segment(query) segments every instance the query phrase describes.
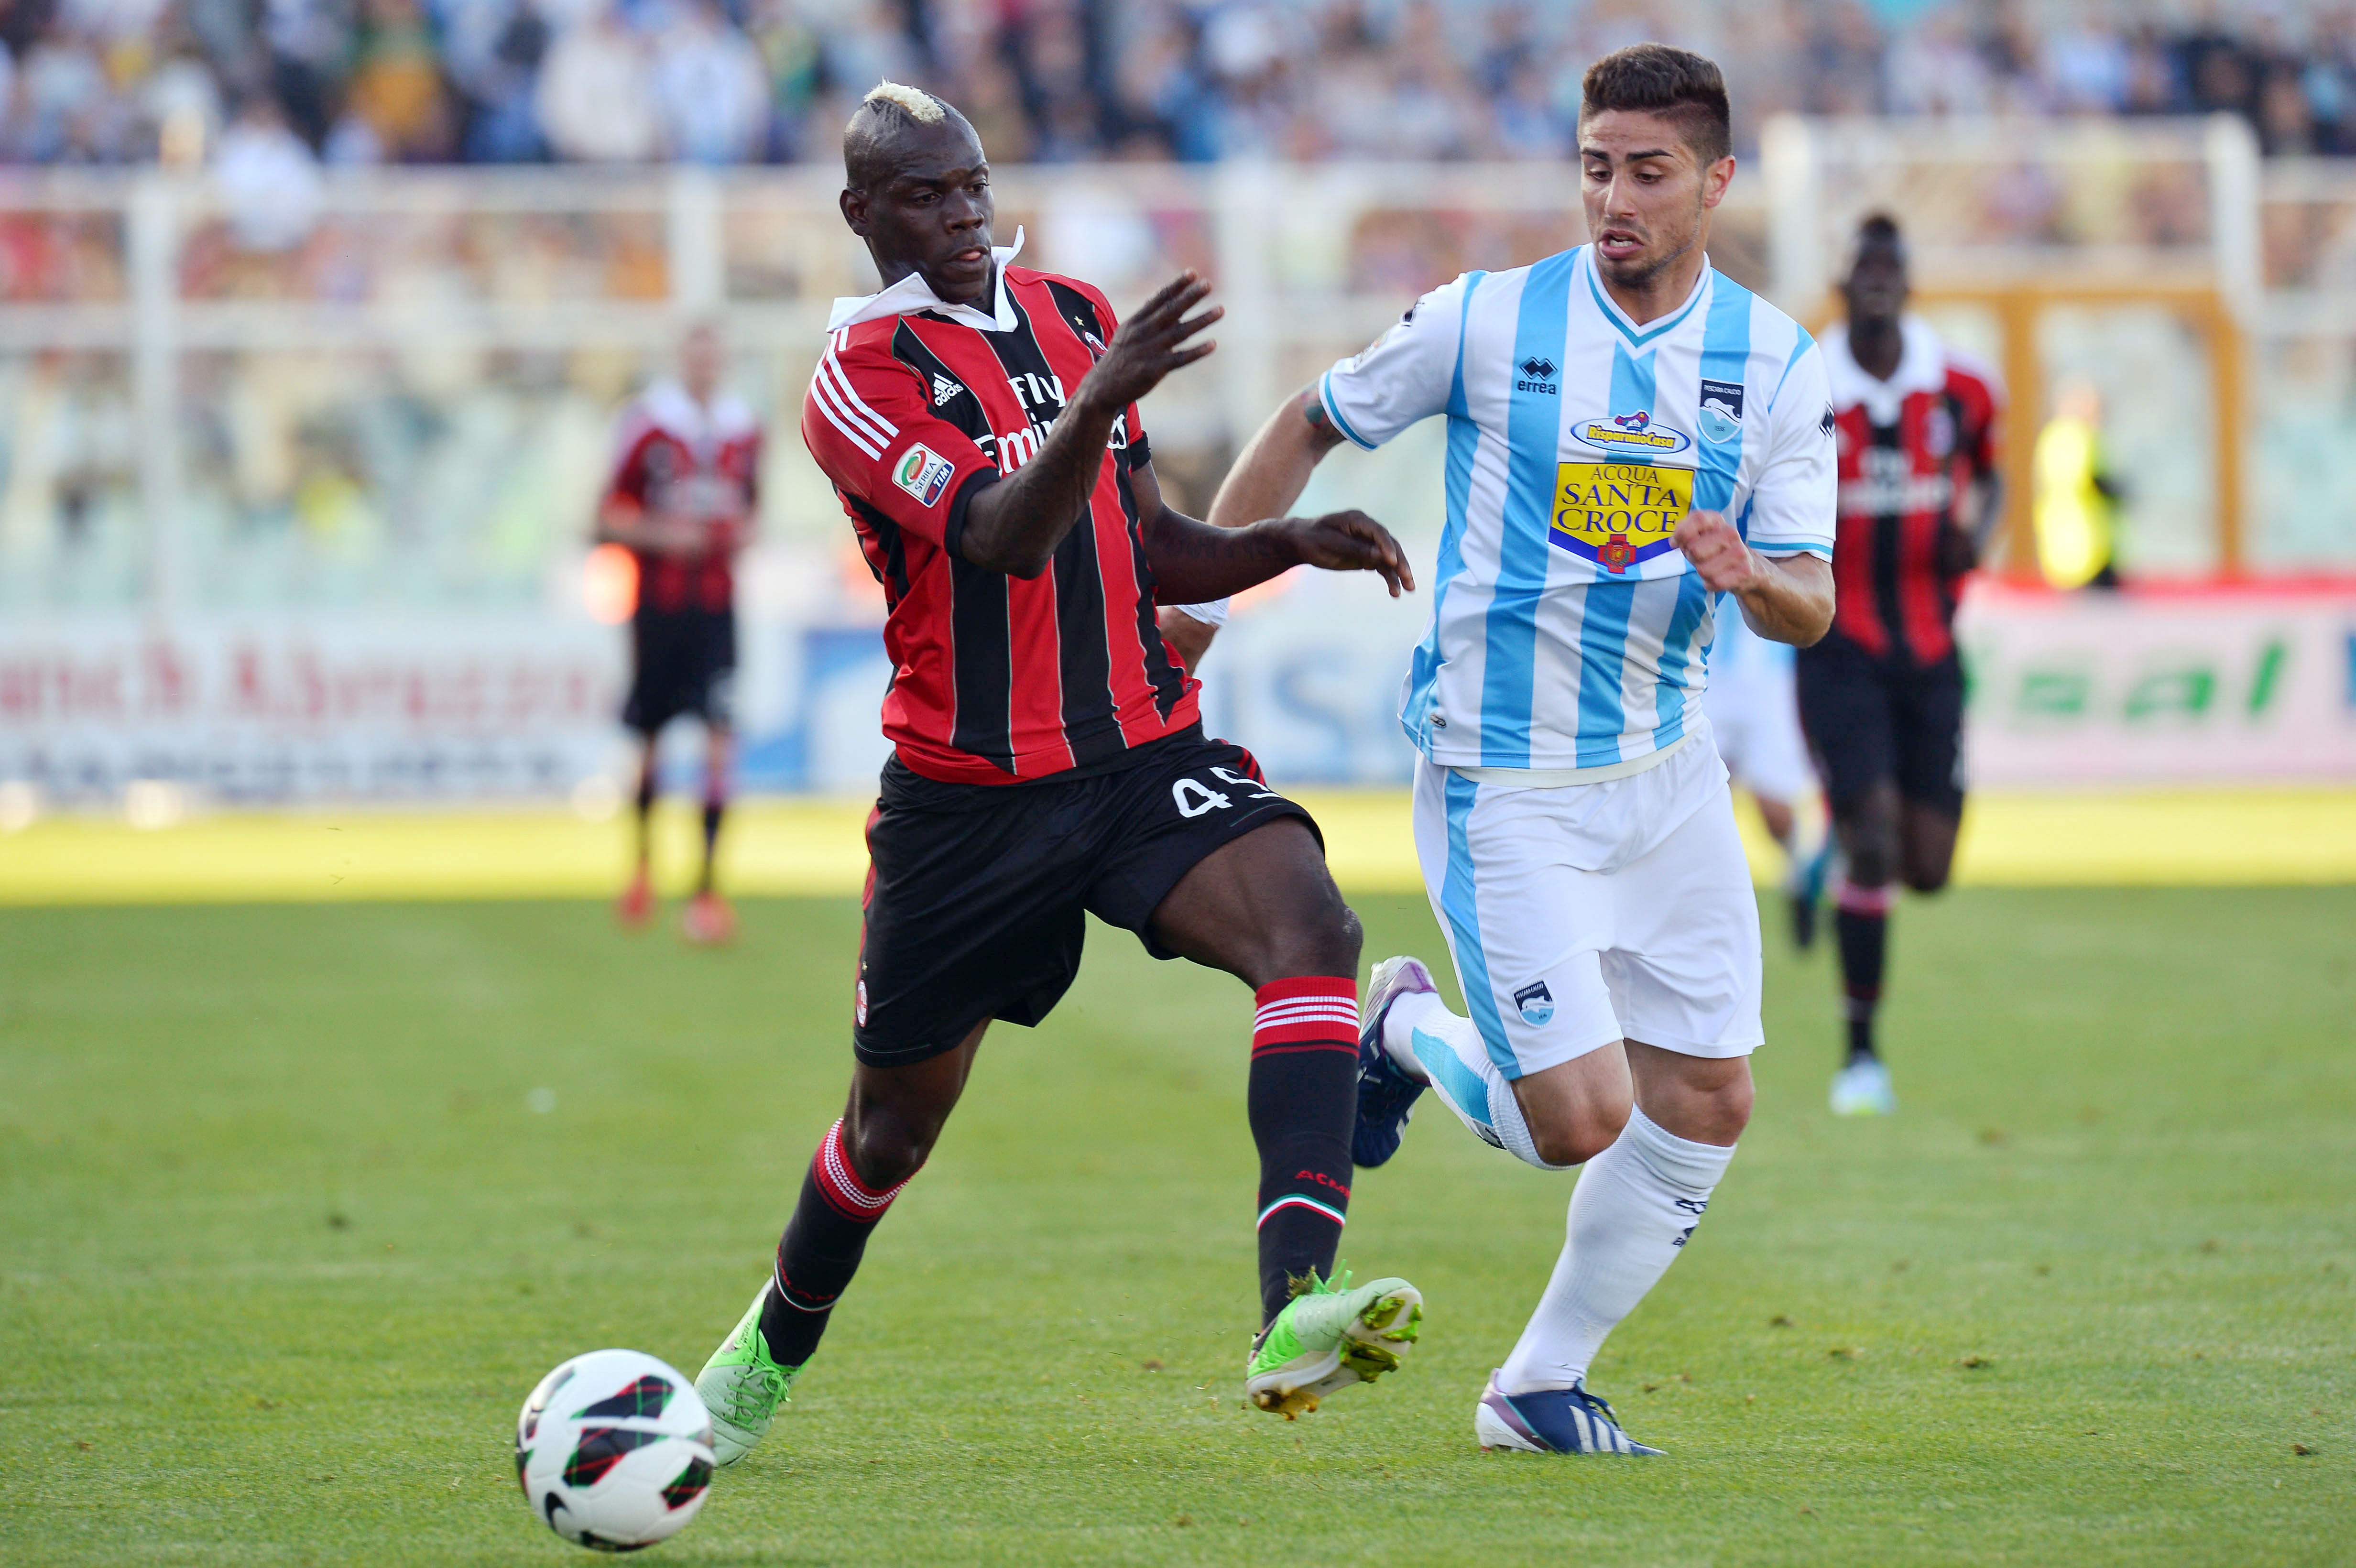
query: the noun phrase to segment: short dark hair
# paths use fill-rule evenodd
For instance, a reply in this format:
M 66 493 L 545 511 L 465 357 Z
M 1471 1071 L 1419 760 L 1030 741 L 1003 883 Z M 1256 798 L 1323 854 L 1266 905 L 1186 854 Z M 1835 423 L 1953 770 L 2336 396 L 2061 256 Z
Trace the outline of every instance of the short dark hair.
M 1896 219 L 1886 212 L 1875 212 L 1867 216 L 1859 222 L 1856 236 L 1856 245 L 1860 250 L 1872 246 L 1890 246 L 1903 251 L 1904 243 L 1900 227 Z
M 1654 41 L 1624 47 L 1591 63 L 1583 78 L 1580 120 L 1601 112 L 1616 110 L 1652 112 L 1677 123 L 1688 145 L 1706 165 L 1731 154 L 1730 112 L 1722 72 L 1715 62 L 1691 51 Z

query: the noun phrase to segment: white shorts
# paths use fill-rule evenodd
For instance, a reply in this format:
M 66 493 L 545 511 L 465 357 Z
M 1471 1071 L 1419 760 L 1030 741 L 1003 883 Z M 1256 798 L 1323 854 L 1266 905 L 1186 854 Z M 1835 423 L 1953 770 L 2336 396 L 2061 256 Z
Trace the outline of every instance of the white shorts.
M 1625 1038 L 1694 1057 L 1745 1056 L 1762 1043 L 1761 935 L 1750 869 L 1734 822 L 1724 768 L 1705 728 L 1661 766 L 1620 780 L 1549 788 L 1477 783 L 1452 770 L 1418 761 L 1413 824 L 1428 894 L 1451 949 L 1473 1020 L 1503 1076 L 1516 1080 Z
M 1728 661 L 1721 669 L 1714 659 L 1701 700 L 1732 780 L 1756 795 L 1790 804 L 1813 794 L 1817 783 L 1799 721 L 1794 669 L 1789 659 L 1775 657 L 1763 649 L 1745 651 L 1750 656 Z

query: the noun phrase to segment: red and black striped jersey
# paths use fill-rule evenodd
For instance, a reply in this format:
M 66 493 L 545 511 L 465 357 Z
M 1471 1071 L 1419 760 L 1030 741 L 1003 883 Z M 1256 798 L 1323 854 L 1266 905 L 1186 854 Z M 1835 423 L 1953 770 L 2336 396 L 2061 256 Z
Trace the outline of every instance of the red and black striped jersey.
M 968 563 L 958 549 L 967 508 L 977 492 L 1028 462 L 1112 335 L 1116 320 L 1101 293 L 1075 280 L 1001 265 L 1002 330 L 986 331 L 934 309 L 856 322 L 831 334 L 803 405 L 803 438 L 837 490 L 888 601 L 884 641 L 895 671 L 883 708 L 883 730 L 910 769 L 943 783 L 1009 783 L 1114 761 L 1127 751 L 1198 722 L 1198 687 L 1162 639 L 1131 475 L 1151 459 L 1134 404 L 1117 421 L 1084 518 L 1063 539 L 1047 571 L 1029 581 Z
M 627 407 L 619 420 L 606 495 L 701 524 L 712 544 L 708 552 L 694 559 L 639 550 L 637 609 L 651 613 L 724 612 L 733 606 L 733 557 L 744 524 L 757 507 L 762 432 L 755 415 L 743 402 L 723 393 L 707 405 L 698 403 L 678 381 L 659 381 Z
M 1862 371 L 1850 353 L 1846 328 L 1835 327 L 1823 338 L 1838 457 L 1838 515 L 1834 565 L 1837 604 L 1833 631 L 1876 657 L 1918 667 L 1940 663 L 1954 652 L 1952 627 L 1961 581 L 1943 566 L 1942 534 L 1966 522 L 1956 514 L 1974 480 L 1995 473 L 2002 389 L 1994 370 L 1943 344 L 1926 325 L 1910 317 L 1902 323 L 1903 347 L 1898 370 L 1885 382 Z

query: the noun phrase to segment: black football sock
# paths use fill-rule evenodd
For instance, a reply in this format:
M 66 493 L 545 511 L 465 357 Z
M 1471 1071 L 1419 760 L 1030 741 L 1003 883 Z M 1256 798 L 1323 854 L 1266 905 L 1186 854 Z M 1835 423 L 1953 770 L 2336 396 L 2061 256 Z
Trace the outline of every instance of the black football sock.
M 703 807 L 702 819 L 704 851 L 699 891 L 710 892 L 713 888 L 715 875 L 716 848 L 725 810 L 725 800 L 716 795 L 707 798 Z
M 778 1244 L 774 1281 L 763 1307 L 760 1328 L 772 1360 L 784 1367 L 800 1366 L 809 1359 L 824 1332 L 835 1303 L 854 1275 L 873 1231 L 905 1183 L 880 1191 L 866 1185 L 850 1167 L 839 1119 L 822 1140 L 803 1181 L 796 1211 Z
M 1836 926 L 1844 986 L 1849 1061 L 1875 1056 L 1874 1022 L 1881 993 L 1886 958 L 1888 917 L 1893 895 L 1887 886 L 1866 888 L 1844 881 L 1837 900 Z
M 636 816 L 637 863 L 642 869 L 649 863 L 651 851 L 651 812 L 657 797 L 656 771 L 651 765 L 641 768 L 636 799 Z
M 1349 1149 L 1356 1105 L 1356 991 L 1351 977 L 1311 976 L 1272 982 L 1255 992 L 1258 1007 L 1248 1085 L 1248 1120 L 1260 1157 L 1258 1241 L 1264 1325 L 1274 1318 L 1309 1278 L 1330 1279 L 1344 1225 L 1354 1171 Z

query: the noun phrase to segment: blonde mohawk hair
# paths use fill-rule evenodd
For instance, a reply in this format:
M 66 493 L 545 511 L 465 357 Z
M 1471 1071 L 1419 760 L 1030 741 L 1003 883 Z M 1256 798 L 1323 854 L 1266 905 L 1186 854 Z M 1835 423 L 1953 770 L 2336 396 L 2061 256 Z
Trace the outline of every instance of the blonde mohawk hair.
M 941 123 L 945 117 L 945 106 L 937 98 L 917 87 L 883 80 L 863 97 L 862 104 L 889 103 L 905 112 L 919 123 L 930 124 Z

